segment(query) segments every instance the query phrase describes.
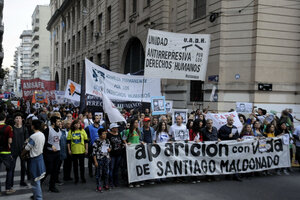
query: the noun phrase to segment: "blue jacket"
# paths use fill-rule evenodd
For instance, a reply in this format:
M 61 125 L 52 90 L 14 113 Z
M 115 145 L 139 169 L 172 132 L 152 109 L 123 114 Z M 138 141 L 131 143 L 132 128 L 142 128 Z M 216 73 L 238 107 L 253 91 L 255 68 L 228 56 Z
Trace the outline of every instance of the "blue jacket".
M 155 130 L 151 127 L 150 126 L 151 140 L 152 141 L 147 141 L 145 135 L 144 137 L 144 132 L 143 127 L 141 128 L 140 129 L 141 134 L 140 141 L 142 141 L 146 143 L 154 143 L 152 142 L 156 139 Z
M 94 124 L 90 125 L 85 128 L 85 130 L 89 139 L 89 143 L 91 147 L 94 143 L 96 139 L 97 140 L 99 138 L 98 134 L 98 130 L 101 128 L 103 128 L 103 126 L 99 126 L 97 129 L 94 125 Z

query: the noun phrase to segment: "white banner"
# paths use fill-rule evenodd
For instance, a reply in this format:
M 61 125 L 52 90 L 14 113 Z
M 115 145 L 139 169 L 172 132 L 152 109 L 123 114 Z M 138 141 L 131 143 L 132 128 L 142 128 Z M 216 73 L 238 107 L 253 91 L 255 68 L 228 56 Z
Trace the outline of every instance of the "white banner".
M 279 168 L 290 167 L 289 145 L 284 145 L 281 138 L 268 138 L 268 140 L 264 140 L 262 146 L 259 140 L 245 140 L 240 142 L 234 141 L 225 141 L 218 143 L 214 142 L 194 143 L 175 142 L 171 143 L 146 144 L 130 145 L 126 147 L 127 160 L 127 164 L 129 183 L 133 182 L 163 178 L 187 176 L 216 175 L 227 174 L 244 173 Z
M 105 93 L 108 97 L 110 99 L 114 100 L 144 102 L 151 102 L 151 96 L 161 96 L 160 83 L 160 79 L 148 78 L 144 78 L 143 76 L 127 75 L 112 72 L 98 66 L 87 59 L 85 59 L 86 69 L 86 93 L 96 96 L 101 96 L 101 92 Z
M 55 91 L 55 104 L 66 104 L 68 102 L 66 98 L 65 97 L 65 91 Z
M 68 81 L 65 92 L 65 98 L 70 99 L 70 100 L 80 102 L 81 89 L 81 85 L 78 84 L 70 80 L 68 80 Z
M 240 134 L 243 127 L 243 124 L 241 123 L 239 119 L 238 114 L 235 110 L 234 112 L 222 113 L 210 113 L 206 114 L 206 119 L 212 119 L 213 121 L 213 126 L 214 126 L 218 129 L 220 129 L 223 125 L 227 124 L 227 119 L 229 116 L 233 117 L 234 121 L 234 124 L 237 128 Z
M 152 77 L 172 79 L 199 80 L 205 81 L 208 59 L 210 44 L 210 35 L 204 34 L 190 34 L 176 33 L 154 30 L 149 29 L 148 34 L 146 45 L 145 66 L 145 77 Z

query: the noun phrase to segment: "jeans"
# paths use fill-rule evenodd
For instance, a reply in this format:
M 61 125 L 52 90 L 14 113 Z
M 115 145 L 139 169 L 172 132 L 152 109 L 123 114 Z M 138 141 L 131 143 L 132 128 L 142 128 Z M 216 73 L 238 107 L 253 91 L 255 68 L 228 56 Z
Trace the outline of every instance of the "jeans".
M 46 176 L 49 175 L 50 175 L 49 188 L 51 189 L 55 187 L 55 184 L 58 180 L 59 171 L 60 153 L 59 151 L 55 152 L 47 152 L 44 154 L 46 169 Z
M 120 167 L 121 156 L 112 156 L 111 158 L 109 172 L 109 179 L 111 186 L 118 186 L 119 183 L 118 180 L 119 167 Z
M 35 200 L 42 200 L 42 192 L 40 180 L 38 181 L 31 181 L 32 188 L 34 199 Z
M 79 180 L 78 171 L 78 163 L 79 161 L 80 170 L 80 174 L 81 180 L 85 180 L 85 176 L 84 171 L 85 173 L 84 164 L 85 154 L 72 154 L 73 168 L 75 181 L 78 181 Z
M 101 182 L 102 178 L 104 180 L 103 185 L 103 186 L 107 186 L 108 184 L 109 167 L 109 159 L 107 157 L 103 157 L 102 159 L 97 160 L 98 164 L 98 166 L 96 170 L 96 183 L 97 187 L 101 187 Z
M 14 182 L 14 174 L 17 160 L 18 156 L 20 158 L 21 172 L 21 178 L 20 183 L 24 183 L 25 182 L 26 166 L 26 161 L 21 159 L 21 156 L 19 155 L 17 156 L 13 156 L 13 165 L 12 170 L 13 184 Z
M 3 163 L 6 168 L 6 185 L 5 183 L 6 190 L 8 190 L 12 189 L 13 183 L 13 175 L 12 171 L 14 170 L 12 170 L 13 164 L 13 159 L 11 155 L 12 154 L 0 154 L 0 169 L 2 164 Z M 0 193 L 1 191 L 1 187 L 0 188 Z M 0 184 L 1 185 L 1 182 Z

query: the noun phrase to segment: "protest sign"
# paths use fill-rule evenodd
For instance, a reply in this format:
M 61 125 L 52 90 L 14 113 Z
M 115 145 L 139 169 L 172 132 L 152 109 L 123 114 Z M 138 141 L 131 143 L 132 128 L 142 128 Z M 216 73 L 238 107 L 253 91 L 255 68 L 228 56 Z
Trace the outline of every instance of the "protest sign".
M 214 142 L 193 143 L 177 142 L 169 143 L 126 145 L 128 177 L 130 183 L 140 181 L 157 179 L 175 177 L 191 176 L 214 175 L 245 173 L 280 168 L 291 167 L 290 159 L 289 146 L 284 144 L 281 138 L 267 138 L 266 143 L 266 151 L 259 151 L 259 140 L 245 140 L 240 142 L 234 141 L 223 141 L 218 143 Z
M 176 117 L 180 115 L 181 117 L 182 115 L 183 120 L 183 124 L 186 124 L 188 120 L 188 109 L 173 109 L 172 120 L 173 118 L 173 124 L 176 124 Z
M 151 105 L 152 115 L 159 115 L 166 114 L 165 99 L 165 97 L 163 96 L 160 96 L 156 97 L 152 97 L 151 100 Z
M 170 114 L 168 113 L 172 113 L 173 103 L 173 101 L 169 100 L 167 100 L 165 101 L 166 113 Z
M 37 78 L 35 79 L 25 80 L 21 80 L 21 84 L 22 92 L 24 100 L 31 100 L 35 91 L 38 92 L 44 92 L 45 94 L 49 99 L 50 100 L 54 100 L 55 98 L 55 91 L 56 85 L 55 81 L 47 81 Z
M 121 74 L 109 71 L 93 63 L 87 59 L 85 59 L 86 68 L 86 94 L 97 96 L 101 96 L 101 92 L 102 93 L 106 94 L 109 99 L 113 100 L 124 101 L 147 102 L 151 102 L 151 96 L 161 96 L 160 83 L 160 79 L 146 78 L 142 76 L 128 75 Z
M 146 45 L 145 64 L 145 77 L 152 77 L 172 79 L 196 80 L 200 80 L 204 81 L 206 76 L 207 66 L 210 44 L 210 35 L 204 34 L 189 34 L 177 33 L 154 30 L 149 29 L 148 34 Z
M 213 121 L 213 126 L 215 126 L 218 130 L 222 126 L 226 124 L 227 124 L 227 119 L 229 116 L 233 117 L 234 121 L 234 124 L 237 128 L 240 134 L 243 127 L 243 126 L 239 119 L 238 114 L 238 113 L 234 111 L 235 112 L 221 113 L 210 113 L 206 114 L 206 119 L 212 119 Z
M 239 113 L 252 113 L 253 105 L 252 103 L 240 102 L 236 102 L 236 111 Z
M 99 112 L 103 112 L 103 102 L 101 98 L 96 96 L 86 94 L 86 110 L 92 112 L 92 113 Z M 144 110 L 146 108 L 150 109 L 151 105 L 147 102 L 143 102 L 123 101 L 112 100 L 112 101 L 116 107 L 120 109 L 124 108 L 131 109 L 136 109 L 140 108 L 140 110 Z
M 81 89 L 81 85 L 78 84 L 70 80 L 68 80 L 68 81 L 65 92 L 65 97 L 66 99 L 70 99 L 70 100 L 79 102 L 80 101 Z
M 55 104 L 63 104 L 67 103 L 67 99 L 65 99 L 65 91 L 55 91 Z

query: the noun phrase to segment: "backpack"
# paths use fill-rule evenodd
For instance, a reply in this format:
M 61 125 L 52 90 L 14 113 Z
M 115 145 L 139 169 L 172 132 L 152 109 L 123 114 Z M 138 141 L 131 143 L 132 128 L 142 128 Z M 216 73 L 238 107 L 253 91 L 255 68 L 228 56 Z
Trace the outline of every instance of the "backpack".
M 8 125 L 4 125 L 0 130 L 0 152 L 5 151 L 7 141 L 5 141 L 4 136 L 5 133 L 4 132 Z

